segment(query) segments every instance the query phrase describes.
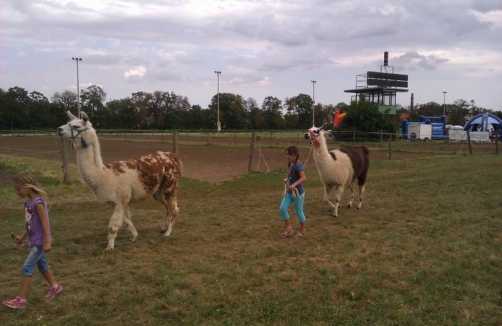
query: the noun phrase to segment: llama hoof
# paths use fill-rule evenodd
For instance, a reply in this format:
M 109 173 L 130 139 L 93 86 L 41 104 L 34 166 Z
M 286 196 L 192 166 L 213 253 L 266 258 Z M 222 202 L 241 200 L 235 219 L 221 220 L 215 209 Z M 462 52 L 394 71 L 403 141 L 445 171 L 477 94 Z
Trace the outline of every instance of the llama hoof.
M 135 237 L 133 237 L 129 240 L 132 242 L 136 242 L 137 238 Z
M 104 250 L 107 252 L 114 251 L 114 247 L 108 247 Z
M 349 209 L 353 206 L 351 204 L 348 204 L 347 208 Z

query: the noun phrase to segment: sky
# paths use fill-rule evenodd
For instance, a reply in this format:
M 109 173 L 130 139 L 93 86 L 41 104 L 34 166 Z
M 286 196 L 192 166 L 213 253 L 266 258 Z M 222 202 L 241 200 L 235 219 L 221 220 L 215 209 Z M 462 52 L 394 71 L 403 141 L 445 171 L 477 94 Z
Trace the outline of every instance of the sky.
M 387 72 L 409 75 L 408 93 L 398 93 L 397 103 L 409 107 L 412 93 L 415 105 L 433 102 L 450 104 L 457 100 L 475 101 L 476 106 L 498 111 L 502 109 L 502 1 L 498 0 L 184 0 L 96 0 L 74 1 L 50 0 L 3 0 L 0 4 L 0 88 L 5 90 L 17 86 L 44 94 L 49 100 L 56 92 L 77 91 L 77 79 L 81 90 L 93 85 L 99 85 L 107 95 L 106 101 L 131 97 L 132 93 L 164 91 L 187 97 L 191 104 L 207 108 L 216 92 L 239 94 L 245 99 L 253 98 L 260 107 L 266 97 L 273 96 L 283 101 L 302 93 L 313 96 L 315 102 L 325 104 L 350 103 L 352 94 L 343 91 L 361 86 L 357 76 L 382 69 L 384 52 L 388 52 L 389 60 Z M 77 77 L 77 62 L 71 58 L 80 58 Z

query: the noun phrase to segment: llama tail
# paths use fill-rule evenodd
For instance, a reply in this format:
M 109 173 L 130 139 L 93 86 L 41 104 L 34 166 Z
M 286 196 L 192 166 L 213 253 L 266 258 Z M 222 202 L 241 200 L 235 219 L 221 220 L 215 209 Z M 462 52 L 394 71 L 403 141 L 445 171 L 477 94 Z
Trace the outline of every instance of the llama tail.
M 179 177 L 183 176 L 182 175 L 182 174 L 184 167 L 183 162 L 181 160 L 179 156 L 177 156 L 176 160 L 178 164 L 179 170 Z
M 367 155 L 369 155 L 369 151 L 368 148 L 364 146 L 360 146 L 360 149 Z

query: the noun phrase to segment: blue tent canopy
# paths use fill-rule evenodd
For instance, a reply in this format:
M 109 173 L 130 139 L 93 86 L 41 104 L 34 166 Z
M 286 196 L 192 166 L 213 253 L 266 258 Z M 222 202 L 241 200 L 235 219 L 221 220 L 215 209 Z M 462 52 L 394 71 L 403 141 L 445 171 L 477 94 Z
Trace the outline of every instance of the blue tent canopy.
M 487 113 L 483 113 L 477 115 L 473 117 L 466 123 L 464 127 L 464 132 L 469 130 L 474 131 L 489 131 L 490 125 L 495 130 L 502 131 L 502 120 L 498 117 L 492 114 Z

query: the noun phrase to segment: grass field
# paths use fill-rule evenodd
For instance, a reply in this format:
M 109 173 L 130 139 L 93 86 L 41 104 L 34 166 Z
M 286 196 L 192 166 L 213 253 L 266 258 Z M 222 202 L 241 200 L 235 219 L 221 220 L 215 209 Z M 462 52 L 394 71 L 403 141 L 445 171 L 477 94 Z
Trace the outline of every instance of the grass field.
M 16 311 L 0 306 L 0 325 L 335 325 L 502 325 L 502 232 L 501 157 L 493 155 L 460 155 L 372 162 L 362 210 L 346 209 L 347 190 L 337 219 L 332 217 L 329 207 L 321 201 L 322 187 L 314 167 L 307 167 L 306 196 L 307 236 L 302 239 L 278 239 L 282 224 L 278 208 L 282 193 L 283 171 L 253 174 L 217 185 L 186 178 L 182 180 L 179 203 L 180 213 L 170 238 L 160 235 L 162 207 L 152 200 L 132 205 L 133 221 L 139 233 L 138 242 L 131 243 L 127 229 L 120 230 L 114 252 L 105 252 L 107 227 L 112 207 L 95 201 L 93 195 L 79 180 L 73 166 L 69 183 L 60 186 L 60 162 L 0 154 L 0 173 L 5 181 L 21 170 L 31 170 L 49 193 L 50 216 L 54 243 L 48 259 L 56 277 L 65 288 L 61 294 L 49 301 L 42 299 L 47 287 L 41 275 L 34 276 L 26 310 Z M 18 293 L 20 282 L 20 269 L 27 252 L 26 245 L 16 246 L 9 237 L 11 232 L 21 233 L 23 223 L 22 200 L 15 193 L 8 181 L 0 185 L 0 250 L 2 261 L 0 265 L 1 300 L 9 299 Z

